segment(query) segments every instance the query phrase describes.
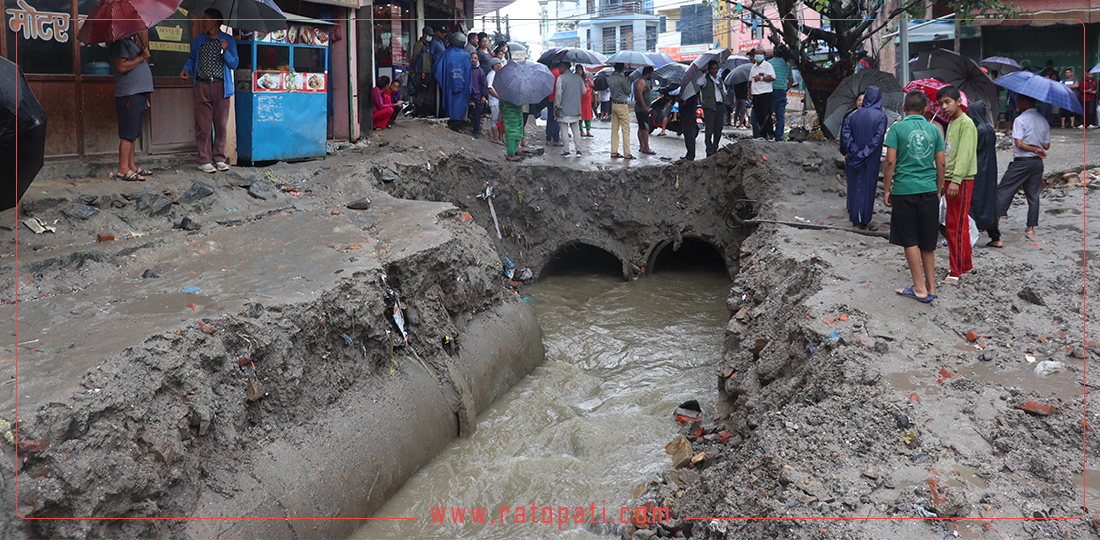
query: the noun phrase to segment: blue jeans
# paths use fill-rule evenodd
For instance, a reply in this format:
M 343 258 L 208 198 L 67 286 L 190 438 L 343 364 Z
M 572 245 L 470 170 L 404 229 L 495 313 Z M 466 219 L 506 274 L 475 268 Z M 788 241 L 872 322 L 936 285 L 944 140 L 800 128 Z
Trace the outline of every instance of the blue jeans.
M 547 112 L 546 139 L 548 143 L 555 143 L 560 142 L 560 127 L 557 121 L 555 121 L 555 117 L 554 102 L 549 102 Z
M 775 127 L 775 141 L 781 141 L 784 139 L 785 115 L 785 111 L 787 103 L 787 95 L 786 90 L 773 89 L 772 96 L 772 111 L 776 122 Z

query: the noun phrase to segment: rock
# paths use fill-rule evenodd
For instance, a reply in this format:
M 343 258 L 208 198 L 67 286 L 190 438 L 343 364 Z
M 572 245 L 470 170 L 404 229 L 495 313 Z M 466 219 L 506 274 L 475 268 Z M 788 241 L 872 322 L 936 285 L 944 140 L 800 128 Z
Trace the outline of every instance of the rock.
M 156 195 L 150 204 L 150 215 L 153 216 L 163 215 L 170 209 L 172 202 L 169 198 L 163 195 Z
M 106 208 L 110 207 L 117 208 L 122 208 L 126 206 L 126 200 L 116 194 L 109 194 L 98 197 L 97 198 L 93 205 L 102 208 Z
M 1035 374 L 1039 376 L 1045 376 L 1064 371 L 1067 367 L 1065 363 L 1051 360 L 1047 360 L 1038 363 L 1034 369 Z
M 889 346 L 885 341 L 880 339 L 875 341 L 873 346 L 873 350 L 877 353 L 882 354 L 886 354 L 889 350 Z
M 145 270 L 141 276 L 144 279 L 156 279 L 161 277 L 159 274 L 159 269 L 154 268 L 150 268 Z
M 1045 303 L 1040 295 L 1035 291 L 1029 287 L 1025 287 L 1018 292 L 1018 297 L 1034 305 L 1045 306 Z
M 64 198 L 45 198 L 28 201 L 23 201 L 21 204 L 23 211 L 26 215 L 30 216 L 50 210 L 68 202 L 68 199 Z
M 95 204 L 99 196 L 93 195 L 82 195 L 78 197 L 77 202 L 87 205 L 92 206 L 99 206 Z
M 263 385 L 259 382 L 255 380 L 249 374 L 246 384 L 246 397 L 249 402 L 254 402 L 266 395 Z
M 251 187 L 254 183 L 262 182 L 264 179 L 263 175 L 255 174 L 246 179 L 242 179 L 236 183 L 237 186 L 243 188 L 247 189 Z
M 834 159 L 834 164 L 837 169 L 842 170 L 846 170 L 846 160 L 842 157 L 838 157 Z
M 351 209 L 364 210 L 369 209 L 372 201 L 370 197 L 363 197 L 347 204 L 347 208 Z
M 802 165 L 803 170 L 810 172 L 815 172 L 819 170 L 822 162 L 816 161 L 804 161 Z
M 175 227 L 187 231 L 193 231 L 201 229 L 201 225 L 195 219 L 189 216 L 183 218 L 179 224 Z
M 896 423 L 899 429 L 907 429 L 911 426 L 911 422 L 908 416 L 904 414 L 896 414 L 895 419 Z
M 270 182 L 258 181 L 250 184 L 248 188 L 250 195 L 261 200 L 271 200 L 277 197 L 275 190 L 271 187 Z
M 377 166 L 373 166 L 372 171 L 377 179 L 382 182 L 387 183 L 392 182 L 396 180 L 396 176 L 387 168 L 385 169 L 381 167 Z
M 135 201 L 139 200 L 149 192 L 141 191 L 139 192 L 132 192 L 122 193 L 121 196 L 126 200 L 131 201 Z
M 715 461 L 715 455 L 710 452 L 700 452 L 700 453 L 691 458 L 692 468 L 696 470 L 702 470 L 712 465 Z
M 1068 172 L 1062 175 L 1063 180 L 1064 179 L 1069 180 L 1076 178 L 1079 174 L 1075 172 Z
M 868 467 L 864 470 L 862 474 L 866 477 L 870 479 L 877 479 L 878 475 L 877 471 L 873 465 L 868 465 Z
M 99 210 L 87 205 L 79 203 L 75 203 L 62 210 L 63 214 L 73 219 L 80 219 L 85 220 L 100 212 Z
M 672 464 L 673 468 L 678 468 L 687 466 L 691 461 L 693 453 L 691 443 L 682 435 L 678 435 L 672 441 L 665 446 L 665 452 L 672 457 Z
M 214 193 L 214 187 L 211 186 L 200 181 L 194 181 L 189 189 L 177 199 L 177 202 L 184 204 L 199 200 Z
M 993 356 L 992 353 L 987 352 L 980 355 L 979 354 L 978 360 L 984 362 L 988 362 L 993 360 Z
M 654 532 L 648 529 L 640 529 L 635 531 L 630 540 L 651 540 L 655 538 L 659 538 Z
M 668 472 L 666 478 L 666 482 L 681 487 L 688 487 L 694 485 L 699 479 L 699 473 L 690 469 L 675 469 Z
M 1077 346 L 1072 349 L 1072 350 L 1069 354 L 1070 357 L 1080 359 L 1085 359 L 1085 351 L 1083 347 Z

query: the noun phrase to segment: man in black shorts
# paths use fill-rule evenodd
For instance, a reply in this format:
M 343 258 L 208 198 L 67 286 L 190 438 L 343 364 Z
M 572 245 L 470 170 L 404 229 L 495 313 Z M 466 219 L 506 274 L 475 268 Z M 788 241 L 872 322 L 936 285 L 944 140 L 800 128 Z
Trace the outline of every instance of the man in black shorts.
M 131 181 L 145 181 L 144 175 L 150 175 L 151 171 L 138 168 L 135 163 L 135 154 L 136 140 L 140 137 L 144 112 L 149 106 L 149 98 L 153 91 L 153 84 L 151 70 L 147 61 L 150 57 L 147 30 L 136 35 L 112 42 L 109 48 L 111 72 L 116 82 L 116 108 L 119 138 L 119 163 L 117 175 L 120 179 Z
M 653 66 L 647 66 L 642 69 L 642 75 L 634 84 L 635 107 L 634 108 L 638 122 L 639 150 L 642 154 L 653 155 L 657 153 L 650 149 L 649 141 L 650 133 L 654 127 L 654 121 L 650 106 L 652 99 L 652 92 L 649 82 L 652 78 Z

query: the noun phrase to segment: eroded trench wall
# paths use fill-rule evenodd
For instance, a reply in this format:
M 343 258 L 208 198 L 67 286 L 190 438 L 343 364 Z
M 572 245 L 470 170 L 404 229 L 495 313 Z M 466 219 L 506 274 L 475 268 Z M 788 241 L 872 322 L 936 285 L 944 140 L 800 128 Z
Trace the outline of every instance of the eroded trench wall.
M 203 320 L 216 331 L 208 335 L 197 326 L 155 334 L 89 373 L 68 402 L 53 402 L 21 417 L 20 439 L 42 442 L 38 451 L 21 453 L 17 471 L 4 459 L 4 496 L 26 521 L 10 513 L 5 538 L 341 538 L 351 533 L 362 521 L 312 519 L 368 517 L 456 436 L 475 429 L 476 415 L 544 360 L 543 338 L 533 311 L 501 283 L 497 254 L 483 230 L 449 213 L 453 240 L 387 265 L 388 283 L 401 295 L 410 341 L 402 345 L 392 322 L 383 315 L 390 306 L 376 272 L 360 271 L 320 294 L 318 300 L 291 305 L 248 304 L 238 313 Z M 263 398 L 247 401 L 249 378 L 262 385 Z M 132 520 L 59 520 L 67 517 L 156 518 Z M 17 503 L 11 480 L 16 473 L 20 484 Z M 173 517 L 226 519 L 176 521 Z
M 503 238 L 490 233 L 491 241 L 519 268 L 530 267 L 536 279 L 544 267 L 561 249 L 580 244 L 598 247 L 612 254 L 621 262 L 624 279 L 645 274 L 660 249 L 692 237 L 709 243 L 720 253 L 731 280 L 740 268 L 740 243 L 751 233 L 748 228 L 734 226 L 732 215 L 738 207 L 746 213 L 753 203 L 737 205 L 739 201 L 756 201 L 764 183 L 775 175 L 753 150 L 735 144 L 724 147 L 714 158 L 676 165 L 628 167 L 594 171 L 540 165 L 518 166 L 496 163 L 460 154 L 443 158 L 428 170 L 418 167 L 398 167 L 396 181 L 382 185 L 392 195 L 403 198 L 453 202 L 489 231 L 496 229 L 487 201 L 477 198 L 489 184 L 494 190 L 493 203 Z

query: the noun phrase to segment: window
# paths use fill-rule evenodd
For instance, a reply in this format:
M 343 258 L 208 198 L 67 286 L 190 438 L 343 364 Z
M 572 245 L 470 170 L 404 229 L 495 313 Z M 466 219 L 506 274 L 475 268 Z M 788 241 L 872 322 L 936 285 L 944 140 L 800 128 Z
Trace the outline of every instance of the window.
M 591 30 L 589 27 L 587 30 L 586 28 L 585 38 L 585 42 L 584 47 L 590 49 L 592 49 Z
M 713 8 L 708 5 L 690 5 L 680 7 L 680 20 L 677 25 L 677 29 L 681 31 L 681 45 L 710 44 L 714 35 L 713 22 Z
M 586 5 L 586 13 L 591 14 L 597 13 L 596 12 L 596 5 L 595 0 L 587 0 Z
M 664 33 L 668 31 L 667 28 L 667 17 L 663 15 L 662 15 L 660 19 L 659 27 L 658 32 L 660 33 Z
M 624 25 L 619 27 L 619 40 L 620 46 L 619 50 L 634 50 L 633 26 L 629 25 Z
M 657 34 L 658 34 L 656 26 L 646 26 L 646 51 L 656 52 Z
M 602 52 L 606 54 L 612 54 L 616 52 L 615 41 L 615 27 L 605 27 L 602 29 L 603 35 L 603 48 Z

